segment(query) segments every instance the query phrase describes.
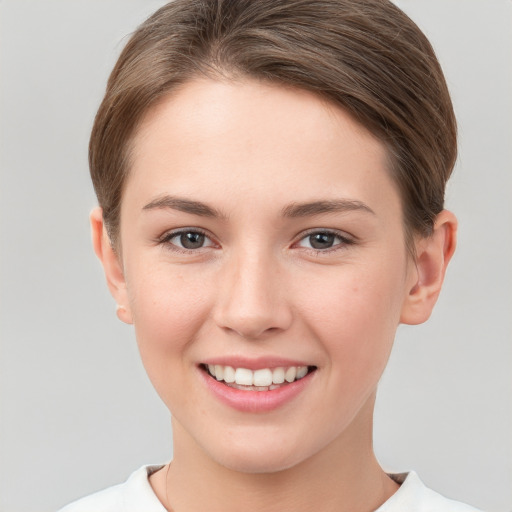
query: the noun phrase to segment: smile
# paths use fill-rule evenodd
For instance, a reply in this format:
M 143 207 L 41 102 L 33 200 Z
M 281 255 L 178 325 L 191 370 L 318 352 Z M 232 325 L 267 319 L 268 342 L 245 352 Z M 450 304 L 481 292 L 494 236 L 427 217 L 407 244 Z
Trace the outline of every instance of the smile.
M 228 386 L 237 389 L 249 391 L 270 391 L 304 378 L 309 372 L 314 370 L 316 367 L 300 366 L 295 366 L 271 368 L 263 368 L 254 371 L 246 368 L 235 368 L 231 366 L 215 365 L 204 365 L 207 372 L 218 381 L 224 382 Z
M 231 408 L 248 413 L 265 413 L 282 407 L 291 402 L 311 388 L 311 384 L 315 379 L 317 367 L 302 364 L 288 365 L 283 361 L 270 361 L 266 363 L 250 361 L 245 365 L 243 360 L 238 364 L 200 364 L 198 369 L 204 383 L 214 397 Z M 254 369 L 249 369 L 244 366 L 251 366 Z

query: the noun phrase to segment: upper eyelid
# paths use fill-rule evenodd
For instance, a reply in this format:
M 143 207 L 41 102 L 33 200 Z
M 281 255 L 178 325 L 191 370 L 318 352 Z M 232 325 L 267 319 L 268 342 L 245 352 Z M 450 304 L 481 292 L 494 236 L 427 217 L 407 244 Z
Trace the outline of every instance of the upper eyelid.
M 178 235 L 185 233 L 189 233 L 194 232 L 199 233 L 213 240 L 215 239 L 208 231 L 201 228 L 193 227 L 185 227 L 183 228 L 178 228 L 166 231 L 161 234 L 158 238 L 160 240 L 170 239 Z
M 345 231 L 335 229 L 331 228 L 313 228 L 300 233 L 295 239 L 296 241 L 300 241 L 309 236 L 316 233 L 325 233 L 334 235 L 339 237 L 342 239 L 354 241 L 358 238 Z

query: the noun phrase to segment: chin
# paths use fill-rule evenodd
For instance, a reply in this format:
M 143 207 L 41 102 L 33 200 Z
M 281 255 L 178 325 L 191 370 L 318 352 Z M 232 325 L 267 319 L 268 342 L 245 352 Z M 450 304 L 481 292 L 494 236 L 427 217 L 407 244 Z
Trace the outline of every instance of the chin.
M 210 456 L 219 464 L 230 470 L 242 473 L 253 474 L 267 474 L 274 473 L 286 470 L 299 464 L 309 456 L 302 450 L 298 450 L 296 445 L 283 443 L 281 438 L 277 443 L 255 443 L 253 438 L 250 443 L 246 442 L 242 443 L 238 446 L 234 442 L 227 446 L 218 446 L 214 453 L 210 453 Z

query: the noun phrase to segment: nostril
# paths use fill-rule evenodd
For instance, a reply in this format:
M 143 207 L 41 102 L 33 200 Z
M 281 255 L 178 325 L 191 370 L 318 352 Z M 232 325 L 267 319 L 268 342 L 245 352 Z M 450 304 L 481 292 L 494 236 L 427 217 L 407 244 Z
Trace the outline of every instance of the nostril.
M 256 340 L 260 338 L 264 337 L 268 335 L 273 335 L 283 329 L 276 327 L 266 327 L 265 324 L 268 323 L 263 321 L 258 323 L 251 321 L 242 322 L 237 326 L 233 325 L 224 327 L 227 331 L 237 335 L 244 339 L 251 340 Z

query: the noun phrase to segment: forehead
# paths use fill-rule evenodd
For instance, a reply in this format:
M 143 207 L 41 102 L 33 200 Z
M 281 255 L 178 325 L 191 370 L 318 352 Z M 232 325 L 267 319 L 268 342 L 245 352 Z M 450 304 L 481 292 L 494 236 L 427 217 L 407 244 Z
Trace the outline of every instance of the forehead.
M 127 194 L 136 191 L 140 199 L 163 193 L 183 195 L 199 194 L 204 201 L 216 195 L 219 200 L 238 197 L 279 201 L 290 200 L 333 199 L 346 196 L 365 201 L 374 201 L 386 190 L 395 202 L 399 198 L 387 170 L 387 154 L 383 144 L 343 110 L 311 92 L 249 80 L 239 81 L 218 81 L 202 79 L 189 82 L 163 99 L 149 111 L 141 123 L 133 142 L 130 174 L 126 189 Z
M 275 149 L 297 142 L 293 136 L 301 136 L 305 142 L 324 144 L 335 139 L 336 144 L 343 144 L 343 138 L 355 149 L 354 144 L 363 144 L 366 151 L 384 153 L 383 145 L 348 113 L 330 101 L 309 91 L 281 84 L 272 84 L 248 78 L 236 80 L 195 79 L 183 84 L 165 96 L 149 109 L 139 125 L 134 143 L 135 155 L 147 138 L 164 129 L 168 136 L 177 135 L 184 143 L 187 136 L 205 144 L 209 137 L 231 139 L 236 135 L 237 142 L 249 144 L 263 132 L 267 135 L 274 135 Z M 233 133 L 233 128 L 245 128 L 239 132 Z

